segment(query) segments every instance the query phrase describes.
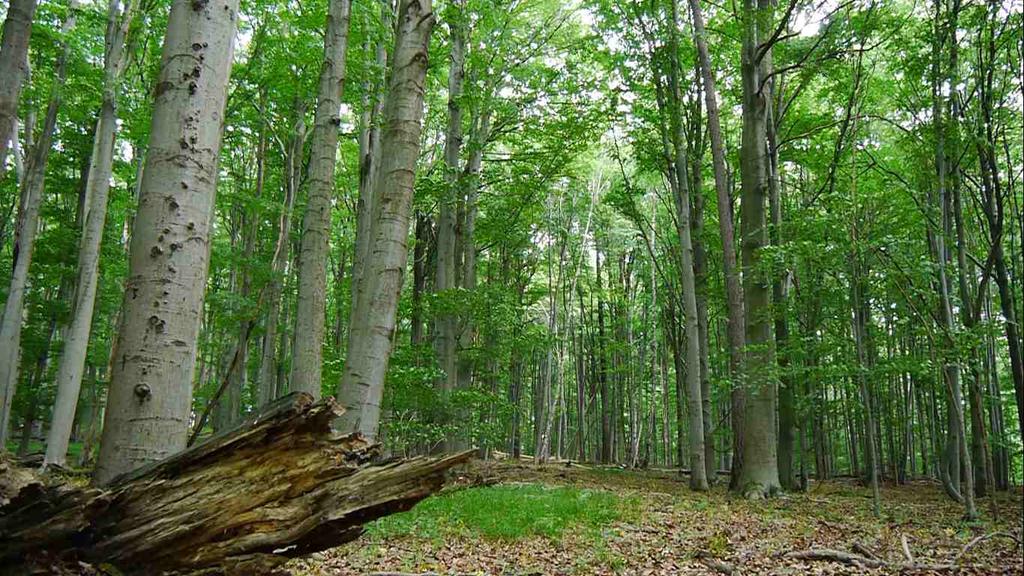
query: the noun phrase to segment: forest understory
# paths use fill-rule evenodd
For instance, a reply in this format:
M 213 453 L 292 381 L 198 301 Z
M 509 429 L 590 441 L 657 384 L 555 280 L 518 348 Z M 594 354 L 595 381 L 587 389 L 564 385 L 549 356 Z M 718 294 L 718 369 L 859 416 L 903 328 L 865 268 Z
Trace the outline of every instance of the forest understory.
M 1022 574 L 1024 427 L 1024 0 L 0 0 L 0 503 L 7 461 L 43 471 L 0 508 L 0 576 L 31 564 L 83 561 L 108 576 L 183 574 L 258 576 L 282 569 L 304 575 L 817 573 Z M 444 490 L 447 473 L 476 454 L 509 454 L 509 459 L 467 465 Z
M 984 522 L 963 522 L 963 507 L 946 498 L 937 482 L 922 479 L 900 486 L 885 482 L 881 488 L 885 506 L 880 520 L 871 516 L 871 491 L 854 478 L 811 483 L 806 491 L 768 500 L 748 501 L 728 494 L 726 476 L 708 493 L 695 493 L 687 488 L 688 477 L 669 470 L 628 470 L 612 467 L 475 461 L 458 471 L 446 490 L 409 511 L 371 524 L 365 536 L 344 546 L 287 565 L 294 576 L 469 574 L 509 575 L 590 574 L 1024 574 L 1020 519 L 1022 496 L 1019 488 L 979 503 Z M 564 498 L 602 500 L 573 518 L 564 511 Z M 824 550 L 848 554 L 847 562 L 801 558 L 802 553 Z M 508 498 L 532 512 L 530 519 L 518 519 L 515 512 L 499 505 Z

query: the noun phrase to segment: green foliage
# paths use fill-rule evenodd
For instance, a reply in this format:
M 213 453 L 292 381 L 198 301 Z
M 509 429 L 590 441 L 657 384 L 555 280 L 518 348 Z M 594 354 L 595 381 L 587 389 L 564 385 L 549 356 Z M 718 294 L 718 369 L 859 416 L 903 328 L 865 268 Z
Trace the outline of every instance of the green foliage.
M 383 403 L 383 439 L 396 454 L 428 453 L 455 436 L 486 450 L 537 452 L 538 431 L 549 431 L 552 454 L 596 459 L 604 410 L 620 462 L 638 462 L 673 464 L 687 410 L 675 383 L 689 366 L 674 363 L 673 337 L 680 337 L 680 246 L 663 139 L 675 113 L 684 127 L 688 176 L 704 229 L 692 231 L 707 260 L 697 291 L 708 312 L 707 358 L 715 451 L 731 452 L 730 397 L 737 380 L 729 370 L 720 214 L 737 215 L 742 112 L 739 64 L 741 21 L 731 6 L 703 3 L 724 138 L 730 207 L 718 205 L 690 18 L 682 1 L 679 53 L 669 53 L 670 2 L 468 0 L 461 16 L 446 2 L 434 3 L 440 20 L 430 44 L 422 154 L 416 172 L 414 211 L 430 224 L 448 187 L 443 157 L 448 116 L 449 26 L 458 17 L 467 35 L 461 164 L 479 150 L 484 156 L 478 179 L 461 176 L 460 186 L 476 185 L 475 285 L 434 292 L 436 229 L 408 239 L 421 249 L 422 292 L 414 294 L 412 264 L 406 272 Z M 999 291 L 987 263 L 994 233 L 983 203 L 982 155 L 992 146 L 1004 223 L 999 231 L 1011 285 L 1008 299 L 1021 319 L 1021 209 L 1020 8 L 1006 4 L 958 3 L 955 63 L 949 42 L 939 50 L 946 127 L 939 133 L 932 117 L 935 16 L 952 17 L 948 3 L 916 4 L 903 0 L 818 7 L 800 1 L 773 52 L 782 224 L 768 229 L 781 242 L 762 251 L 758 273 L 789 280 L 789 298 L 767 312 L 789 326 L 790 337 L 773 350 L 783 363 L 765 370 L 793 391 L 806 451 L 797 458 L 805 471 L 815 467 L 815 433 L 823 435 L 832 472 L 852 471 L 866 413 L 855 382 L 863 375 L 876 402 L 886 473 L 909 460 L 902 445 L 911 436 L 919 474 L 929 474 L 946 432 L 948 404 L 939 371 L 946 360 L 961 363 L 965 379 L 979 368 L 985 409 L 1001 423 L 989 447 L 1008 456 L 1011 478 L 1024 479 L 1024 464 Z M 297 124 L 313 123 L 327 0 L 297 2 L 242 0 L 239 37 L 226 108 L 206 298 L 193 389 L 193 412 L 205 410 L 223 379 L 243 326 L 251 324 L 240 412 L 255 411 L 271 280 L 282 283 L 281 316 L 272 367 L 286 392 L 295 302 L 295 257 L 305 205 L 309 136 L 294 163 L 298 181 L 284 271 L 272 268 L 279 227 L 286 213 L 287 157 Z M 25 304 L 19 389 L 13 401 L 16 425 L 49 418 L 54 378 L 73 296 L 82 213 L 81 197 L 100 102 L 106 2 L 86 1 L 69 40 L 68 78 L 48 166 L 42 218 Z M 129 57 L 119 100 L 114 169 L 87 365 L 92 371 L 81 402 L 102 402 L 112 360 L 141 171 L 147 152 L 152 102 L 169 2 L 143 1 L 129 38 Z M 376 42 L 391 48 L 393 31 L 376 0 L 353 1 L 330 237 L 322 393 L 336 395 L 346 356 L 361 161 L 358 141 L 387 71 L 376 66 Z M 22 143 L 37 133 L 53 80 L 66 1 L 43 0 L 34 23 L 29 57 L 32 73 L 19 103 Z M 433 333 L 440 316 L 455 316 L 470 332 L 460 343 L 457 361 L 474 372 L 470 385 L 443 395 Z M 10 277 L 19 200 L 18 177 L 7 167 L 0 179 L 0 274 Z M 934 157 L 939 134 L 955 164 L 947 188 L 959 190 L 963 221 L 941 222 Z M 937 262 L 928 237 L 943 238 L 957 329 L 948 335 L 938 323 Z M 858 359 L 851 334 L 854 284 L 866 294 L 870 363 Z M 682 67 L 681 101 L 666 93 L 666 70 L 673 55 Z M 475 133 L 483 111 L 491 113 L 492 132 L 483 140 Z M 962 311 L 976 301 L 983 307 L 969 327 Z M 412 345 L 414 315 L 424 339 Z M 961 235 L 965 264 L 956 260 Z

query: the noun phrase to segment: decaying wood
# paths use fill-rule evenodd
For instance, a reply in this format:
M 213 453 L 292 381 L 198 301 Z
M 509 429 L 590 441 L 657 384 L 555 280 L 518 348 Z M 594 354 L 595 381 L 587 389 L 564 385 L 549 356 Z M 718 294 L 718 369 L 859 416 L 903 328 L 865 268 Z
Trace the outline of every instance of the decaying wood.
M 727 576 L 732 576 L 738 574 L 738 572 L 733 564 L 711 557 L 700 557 L 700 562 L 709 569 Z
M 858 554 L 824 548 L 814 548 L 806 550 L 788 552 L 784 554 L 786 558 L 809 561 L 820 561 L 837 562 L 855 567 L 859 569 L 888 568 L 903 571 L 932 571 L 937 572 L 954 571 L 970 567 L 966 565 L 952 564 L 893 563 L 875 558 L 871 558 Z
M 13 458 L 5 454 L 0 454 L 0 506 L 4 506 L 25 487 L 37 481 L 37 477 L 30 471 L 21 466 L 19 462 Z
M 1008 532 L 995 532 L 981 535 L 974 538 L 963 547 L 956 557 L 957 562 L 971 549 L 982 542 L 997 537 L 1004 537 L 1008 539 L 1013 540 L 1018 548 L 1022 547 L 1022 542 L 1020 538 Z
M 858 542 L 852 545 L 852 550 L 857 553 L 871 559 L 875 560 L 879 559 L 877 555 L 865 544 Z
M 903 552 L 906 558 L 909 563 L 914 563 L 915 559 L 910 549 L 908 538 L 906 534 L 902 532 L 901 537 L 901 544 Z
M 33 483 L 22 489 L 0 512 L 0 571 L 25 571 L 24 563 L 43 556 L 112 564 L 125 574 L 198 571 L 229 574 L 261 574 L 290 559 L 338 545 L 356 538 L 368 521 L 409 508 L 443 486 L 446 470 L 469 459 L 470 451 L 441 459 L 416 459 L 379 463 L 379 449 L 358 435 L 335 436 L 329 425 L 339 412 L 332 400 L 315 403 L 307 393 L 289 395 L 234 430 L 116 480 L 104 488 L 74 488 Z

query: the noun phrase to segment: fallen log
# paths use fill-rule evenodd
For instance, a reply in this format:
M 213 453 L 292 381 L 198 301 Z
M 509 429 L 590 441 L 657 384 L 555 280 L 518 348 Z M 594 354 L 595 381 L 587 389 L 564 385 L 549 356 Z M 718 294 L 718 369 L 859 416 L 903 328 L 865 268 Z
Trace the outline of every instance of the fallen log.
M 910 572 L 925 571 L 935 572 L 958 571 L 970 568 L 973 566 L 953 563 L 935 564 L 909 562 L 905 563 L 888 562 L 877 558 L 871 558 L 859 554 L 824 548 L 812 548 L 807 550 L 786 552 L 782 556 L 786 558 L 799 560 L 833 562 L 849 565 L 861 570 L 880 568 L 888 568 L 901 572 Z
M 711 557 L 702 557 L 698 560 L 705 566 L 711 570 L 728 576 L 733 576 L 739 573 L 738 572 L 733 564 Z
M 372 519 L 408 509 L 443 486 L 447 469 L 470 459 L 470 451 L 444 458 L 381 462 L 379 448 L 357 435 L 336 436 L 329 425 L 341 411 L 330 399 L 315 404 L 308 394 L 294 394 L 280 400 L 239 427 L 171 457 L 118 478 L 108 486 L 79 488 L 35 482 L 26 486 L 0 510 L 0 572 L 26 574 L 32 561 L 42 557 L 111 565 L 124 574 L 200 573 L 221 574 L 264 574 L 292 558 L 323 550 L 355 539 Z

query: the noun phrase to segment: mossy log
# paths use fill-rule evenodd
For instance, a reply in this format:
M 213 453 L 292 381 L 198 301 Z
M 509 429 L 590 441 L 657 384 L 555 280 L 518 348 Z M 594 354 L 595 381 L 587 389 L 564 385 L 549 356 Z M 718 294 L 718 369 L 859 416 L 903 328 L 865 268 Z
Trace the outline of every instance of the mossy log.
M 33 561 L 75 561 L 111 565 L 124 574 L 200 573 L 221 574 L 265 574 L 288 560 L 354 540 L 363 530 L 363 525 L 379 517 L 405 510 L 443 486 L 446 470 L 469 459 L 469 452 L 438 459 L 421 458 L 387 462 L 380 461 L 378 445 L 370 444 L 358 435 L 336 436 L 329 425 L 340 412 L 332 400 L 315 403 L 308 394 L 294 394 L 280 400 L 239 427 L 171 457 L 116 479 L 109 486 L 76 488 L 65 485 L 28 484 L 0 510 L 0 572 L 25 573 Z

